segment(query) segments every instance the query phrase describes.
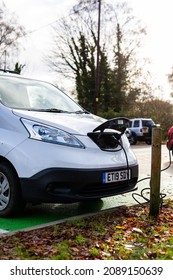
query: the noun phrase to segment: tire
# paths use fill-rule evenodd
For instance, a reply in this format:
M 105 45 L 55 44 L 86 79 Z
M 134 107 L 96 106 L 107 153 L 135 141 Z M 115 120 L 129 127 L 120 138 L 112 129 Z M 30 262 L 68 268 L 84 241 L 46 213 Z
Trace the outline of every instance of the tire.
M 135 145 L 137 142 L 137 137 L 135 133 L 132 133 L 130 138 L 129 141 L 131 145 Z
M 151 145 L 151 140 L 146 140 L 146 144 Z
M 3 162 L 1 162 L 0 165 L 0 217 L 10 217 L 15 216 L 20 213 L 22 209 L 23 210 L 25 206 L 25 204 L 22 198 L 20 186 L 18 178 L 16 173 L 9 163 Z

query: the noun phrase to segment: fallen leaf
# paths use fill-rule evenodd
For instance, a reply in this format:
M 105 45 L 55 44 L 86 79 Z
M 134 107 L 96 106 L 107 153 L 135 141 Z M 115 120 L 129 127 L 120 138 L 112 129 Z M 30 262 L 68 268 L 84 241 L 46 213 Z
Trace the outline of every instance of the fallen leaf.
M 134 245 L 129 244 L 125 244 L 124 247 L 128 250 L 132 250 L 134 247 Z
M 116 229 L 123 229 L 123 227 L 118 225 L 117 224 Z
M 132 231 L 142 234 L 144 234 L 141 229 L 134 227 L 133 229 L 132 227 Z

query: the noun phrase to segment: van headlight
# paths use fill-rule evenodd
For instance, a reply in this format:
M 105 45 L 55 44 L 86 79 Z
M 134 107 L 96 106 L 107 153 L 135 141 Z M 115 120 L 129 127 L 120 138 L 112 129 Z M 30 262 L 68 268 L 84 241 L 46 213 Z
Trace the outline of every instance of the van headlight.
M 29 133 L 30 134 L 30 138 L 33 139 L 56 144 L 68 146 L 78 148 L 85 148 L 85 146 L 74 136 L 62 130 L 49 126 L 22 118 L 21 120 L 23 124 Z

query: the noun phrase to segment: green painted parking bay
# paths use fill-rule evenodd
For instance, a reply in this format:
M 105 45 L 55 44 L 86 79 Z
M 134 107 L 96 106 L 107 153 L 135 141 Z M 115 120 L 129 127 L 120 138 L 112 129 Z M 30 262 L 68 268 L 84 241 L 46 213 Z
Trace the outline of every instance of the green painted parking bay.
M 5 230 L 6 231 L 13 231 L 20 230 L 48 223 L 55 221 L 57 221 L 75 216 L 81 215 L 90 212 L 96 212 L 102 208 L 103 204 L 102 200 L 99 201 L 86 203 L 63 204 L 44 204 L 35 206 L 29 205 L 28 205 L 23 213 L 19 216 L 11 218 L 0 218 L 0 232 Z
M 103 200 L 85 202 L 85 203 L 59 204 L 43 204 L 35 206 L 27 205 L 24 212 L 20 216 L 11 218 L 0 218 L 0 233 L 4 231 L 13 231 L 25 229 L 36 226 L 40 226 L 49 223 L 73 217 L 90 213 L 95 213 L 99 211 L 107 209 L 112 208 L 125 204 L 126 205 L 135 201 L 129 195 L 122 195 L 101 199 Z

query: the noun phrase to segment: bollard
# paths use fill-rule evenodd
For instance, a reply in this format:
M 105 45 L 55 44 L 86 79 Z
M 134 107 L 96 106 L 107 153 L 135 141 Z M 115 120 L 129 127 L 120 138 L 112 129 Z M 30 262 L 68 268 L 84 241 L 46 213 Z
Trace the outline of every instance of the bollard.
M 151 172 L 150 191 L 150 215 L 153 216 L 157 217 L 159 215 L 160 203 L 160 187 L 161 167 L 161 137 L 162 133 L 161 132 L 161 128 L 160 128 L 157 127 L 152 129 L 152 144 L 151 163 Z

